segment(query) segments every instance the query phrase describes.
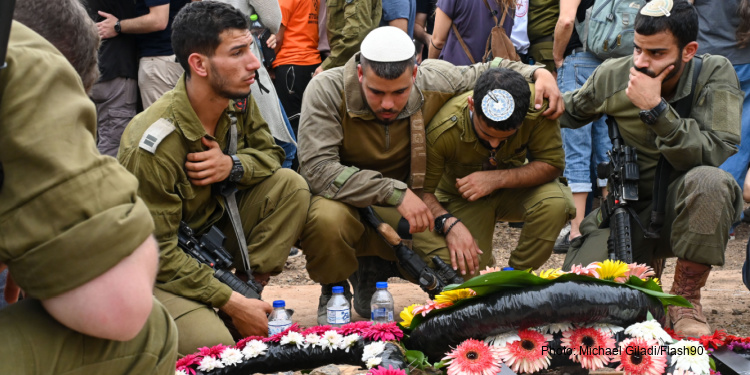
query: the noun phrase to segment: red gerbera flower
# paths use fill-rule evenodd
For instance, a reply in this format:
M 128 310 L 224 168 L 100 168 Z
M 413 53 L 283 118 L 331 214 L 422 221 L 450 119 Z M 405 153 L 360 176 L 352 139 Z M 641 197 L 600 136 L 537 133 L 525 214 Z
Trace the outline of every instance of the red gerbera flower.
M 563 337 L 561 341 L 563 347 L 571 349 L 572 353 L 569 358 L 576 362 L 581 364 L 583 368 L 593 371 L 605 367 L 611 360 L 611 354 L 615 347 L 615 340 L 611 335 L 591 327 L 580 327 L 573 330 L 563 332 Z
M 391 365 L 387 368 L 387 369 L 381 366 L 380 366 L 376 369 L 377 368 L 372 368 L 368 373 L 368 375 L 406 375 L 405 371 L 401 369 L 393 369 Z
M 235 346 L 235 347 L 240 350 L 244 349 L 248 342 L 254 340 L 263 341 L 267 339 L 267 337 L 259 336 L 250 336 L 239 340 Z
M 279 342 L 281 339 L 283 337 L 288 333 L 292 331 L 296 332 L 300 332 L 301 330 L 298 324 L 299 323 L 294 323 L 294 324 L 285 330 L 262 340 L 264 342 Z
M 401 338 L 403 338 L 403 333 L 394 321 L 389 323 L 374 324 L 363 330 L 363 333 L 361 335 L 363 338 L 375 341 L 400 341 Z
M 525 330 L 519 330 L 518 335 L 521 340 L 514 341 L 499 349 L 499 353 L 503 361 L 516 372 L 531 373 L 547 368 L 550 364 L 551 355 L 548 351 L 544 355 L 542 349 L 552 337 L 533 330 L 523 329 Z
M 496 375 L 500 370 L 500 362 L 499 349 L 496 347 L 491 347 L 482 341 L 471 339 L 467 339 L 443 358 L 443 361 L 450 359 L 447 371 L 448 375 Z
M 453 305 L 453 303 L 451 302 L 436 303 L 435 301 L 429 301 L 424 305 L 415 307 L 412 311 L 413 315 L 421 314 L 422 316 L 426 316 L 426 314 L 433 310 L 445 308 Z
M 345 336 L 352 334 L 357 334 L 361 336 L 366 328 L 368 328 L 373 324 L 369 321 L 357 321 L 359 322 L 354 322 L 343 325 L 337 329 L 338 333 Z
M 176 363 L 176 369 L 177 371 L 181 370 L 194 375 L 196 374 L 196 370 L 190 367 L 191 366 L 200 364 L 202 357 L 198 355 L 194 354 L 189 354 L 180 359 Z
M 222 345 L 223 344 L 219 344 L 210 348 L 207 347 L 203 347 L 198 349 L 199 351 L 198 355 L 202 356 L 203 357 L 207 357 L 209 356 L 214 358 L 218 358 L 220 355 L 228 346 Z
M 323 334 L 327 331 L 333 330 L 337 330 L 336 329 L 329 325 L 323 325 L 319 326 L 316 326 L 310 327 L 301 332 L 302 336 L 306 336 L 310 334 L 322 335 Z
M 658 341 L 638 338 L 625 339 L 620 344 L 620 353 L 619 357 L 620 365 L 615 369 L 622 370 L 627 375 L 659 375 L 663 374 L 666 367 L 666 354 L 659 350 L 655 350 L 659 345 Z

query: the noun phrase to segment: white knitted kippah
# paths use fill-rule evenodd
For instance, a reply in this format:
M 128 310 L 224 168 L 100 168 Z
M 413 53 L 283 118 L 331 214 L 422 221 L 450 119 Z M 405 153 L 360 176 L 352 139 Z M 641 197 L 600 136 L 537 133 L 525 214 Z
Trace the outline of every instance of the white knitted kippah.
M 406 60 L 415 56 L 415 46 L 413 42 L 405 32 L 397 27 L 389 26 L 384 26 L 372 30 L 364 39 L 360 46 L 361 55 L 370 61 L 379 62 L 397 62 Z

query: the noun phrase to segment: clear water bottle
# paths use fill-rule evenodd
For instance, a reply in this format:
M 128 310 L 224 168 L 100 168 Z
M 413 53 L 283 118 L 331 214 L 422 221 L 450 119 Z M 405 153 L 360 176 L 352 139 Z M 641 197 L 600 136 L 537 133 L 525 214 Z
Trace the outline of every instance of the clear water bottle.
M 274 311 L 270 314 L 268 318 L 269 336 L 282 332 L 292 326 L 291 318 L 286 309 L 284 300 L 275 300 L 273 304 Z
M 257 14 L 252 14 L 250 17 L 250 31 L 258 40 L 263 60 L 262 62 L 269 70 L 272 66 L 272 64 L 276 57 L 275 51 L 273 49 L 269 48 L 267 43 L 272 33 L 261 23 Z
M 387 282 L 376 282 L 376 291 L 373 295 L 371 301 L 371 319 L 373 323 L 386 323 L 393 322 L 394 301 L 391 293 L 387 290 L 388 284 Z
M 328 324 L 334 327 L 339 327 L 350 322 L 350 305 L 343 293 L 343 286 L 334 286 L 332 289 L 332 296 L 327 305 L 327 320 Z
M 262 23 L 261 23 L 257 14 L 253 14 L 249 16 L 250 20 L 250 30 L 253 35 L 257 36 L 261 35 L 260 34 L 265 28 Z

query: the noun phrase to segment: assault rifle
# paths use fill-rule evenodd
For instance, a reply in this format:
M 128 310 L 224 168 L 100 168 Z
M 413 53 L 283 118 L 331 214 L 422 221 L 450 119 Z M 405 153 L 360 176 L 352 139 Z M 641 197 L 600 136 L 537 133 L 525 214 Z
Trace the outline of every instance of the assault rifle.
M 600 179 L 607 179 L 610 191 L 601 208 L 602 220 L 600 228 L 610 228 L 610 236 L 608 240 L 608 247 L 609 259 L 618 260 L 628 263 L 633 263 L 631 219 L 631 215 L 640 220 L 628 203 L 639 200 L 638 185 L 640 175 L 635 147 L 626 146 L 620 134 L 617 122 L 613 118 L 609 117 L 605 120 L 608 126 L 608 131 L 613 147 L 608 153 L 610 161 L 601 163 L 597 167 L 597 174 Z
M 189 255 L 194 258 L 199 262 L 207 265 L 214 270 L 214 276 L 233 290 L 243 295 L 248 298 L 260 299 L 260 294 L 263 290 L 263 286 L 251 277 L 245 282 L 231 272 L 232 258 L 231 254 L 224 248 L 224 244 L 226 237 L 216 226 L 212 226 L 199 240 L 194 236 L 194 232 L 186 223 L 181 221 L 178 233 L 178 246 Z
M 433 297 L 441 292 L 448 284 L 460 284 L 464 282 L 463 278 L 459 277 L 453 269 L 437 256 L 432 257 L 432 261 L 435 265 L 435 269 L 430 268 L 414 251 L 410 249 L 403 243 L 401 238 L 391 226 L 381 220 L 377 216 L 371 207 L 360 208 L 360 216 L 370 225 L 371 225 L 386 242 L 393 247 L 400 266 L 411 276 L 418 281 L 419 286 L 433 298 Z

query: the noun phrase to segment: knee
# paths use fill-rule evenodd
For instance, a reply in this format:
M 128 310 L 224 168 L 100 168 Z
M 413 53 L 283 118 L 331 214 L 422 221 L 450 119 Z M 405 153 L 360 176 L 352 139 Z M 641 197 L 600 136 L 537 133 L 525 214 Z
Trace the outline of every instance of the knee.
M 353 208 L 343 203 L 322 198 L 315 198 L 311 204 L 309 212 L 305 231 L 308 235 L 304 236 L 303 240 L 307 239 L 312 241 L 306 241 L 308 246 L 322 246 L 334 248 L 343 241 L 352 246 L 356 239 L 360 237 L 365 228 L 355 215 Z
M 699 166 L 688 171 L 685 177 L 685 192 L 689 200 L 699 200 L 712 205 L 729 208 L 734 206 L 734 203 L 741 200 L 741 190 L 732 176 L 728 173 L 716 167 L 704 166 Z
M 286 168 L 282 168 L 273 173 L 273 177 L 275 185 L 281 186 L 285 189 L 290 189 L 295 191 L 300 190 L 304 190 L 309 191 L 308 185 L 301 175 L 290 169 Z
M 538 202 L 529 209 L 527 213 L 527 217 L 532 218 L 536 217 L 545 219 L 546 220 L 551 220 L 563 222 L 567 221 L 570 217 L 575 215 L 575 208 L 570 200 L 564 196 L 560 196 L 548 197 Z

